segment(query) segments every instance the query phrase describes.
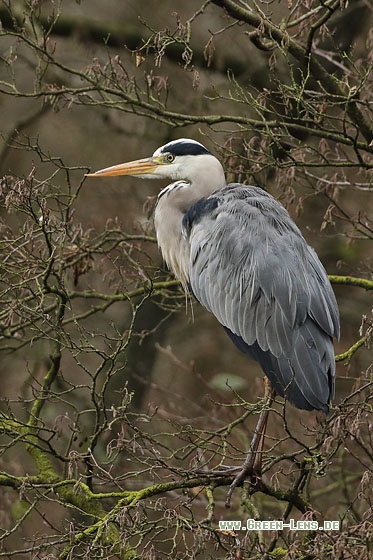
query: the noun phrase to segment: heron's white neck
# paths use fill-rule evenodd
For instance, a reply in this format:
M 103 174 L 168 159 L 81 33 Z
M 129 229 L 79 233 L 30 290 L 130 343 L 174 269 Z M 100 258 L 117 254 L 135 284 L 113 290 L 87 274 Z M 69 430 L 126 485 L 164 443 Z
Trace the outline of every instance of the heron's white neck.
M 182 232 L 182 222 L 184 214 L 199 200 L 210 195 L 217 190 L 226 185 L 223 168 L 219 161 L 213 156 L 209 154 L 188 157 L 187 165 L 177 168 L 170 174 L 172 178 L 179 179 L 160 192 L 155 210 L 154 220 L 158 243 L 166 263 L 185 288 L 187 287 L 189 276 L 189 245 Z

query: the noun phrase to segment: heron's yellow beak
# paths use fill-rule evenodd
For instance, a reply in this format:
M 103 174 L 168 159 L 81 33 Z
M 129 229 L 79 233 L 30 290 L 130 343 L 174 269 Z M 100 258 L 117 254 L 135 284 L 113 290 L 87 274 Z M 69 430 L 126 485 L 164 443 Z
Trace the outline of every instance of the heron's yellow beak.
M 97 177 L 120 176 L 124 175 L 137 176 L 152 174 L 160 165 L 164 165 L 165 161 L 159 157 L 150 157 L 116 165 L 96 171 L 95 173 L 86 174 L 87 177 Z

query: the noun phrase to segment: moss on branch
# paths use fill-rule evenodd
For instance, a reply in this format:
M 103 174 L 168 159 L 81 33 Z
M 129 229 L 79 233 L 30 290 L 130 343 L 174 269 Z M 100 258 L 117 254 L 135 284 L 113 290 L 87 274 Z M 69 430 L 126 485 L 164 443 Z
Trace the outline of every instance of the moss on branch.
M 334 275 L 329 275 L 329 279 L 332 284 L 339 284 L 353 286 L 361 287 L 367 290 L 373 289 L 373 281 L 367 279 L 355 277 Z
M 342 353 L 335 356 L 335 361 L 337 362 L 344 361 L 348 364 L 352 357 L 359 348 L 363 346 L 366 341 L 366 337 L 365 336 L 361 338 L 355 343 L 346 351 Z

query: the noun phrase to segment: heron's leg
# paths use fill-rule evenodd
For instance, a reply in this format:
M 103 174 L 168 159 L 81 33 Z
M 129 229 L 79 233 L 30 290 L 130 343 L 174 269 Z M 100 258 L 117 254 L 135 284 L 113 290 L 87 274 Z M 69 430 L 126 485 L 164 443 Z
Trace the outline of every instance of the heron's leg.
M 241 469 L 231 484 L 228 491 L 225 503 L 226 507 L 230 507 L 230 502 L 233 490 L 243 482 L 247 476 L 251 475 L 258 478 L 261 476 L 262 456 L 264 441 L 270 407 L 276 394 L 268 379 L 265 376 L 264 380 L 265 392 L 265 405 L 260 414 L 254 433 L 248 454 Z

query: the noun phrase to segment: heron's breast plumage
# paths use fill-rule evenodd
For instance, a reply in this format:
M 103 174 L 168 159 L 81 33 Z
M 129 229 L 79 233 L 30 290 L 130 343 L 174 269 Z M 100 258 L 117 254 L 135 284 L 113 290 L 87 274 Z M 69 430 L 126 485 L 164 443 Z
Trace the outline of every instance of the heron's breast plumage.
M 169 186 L 162 190 L 158 198 L 154 214 L 154 221 L 157 237 L 157 241 L 163 258 L 167 265 L 186 290 L 189 282 L 189 260 L 190 250 L 188 241 L 182 229 L 182 220 L 189 206 L 185 204 L 185 194 L 183 189 L 187 189 L 188 185 L 185 181 L 180 181 Z

